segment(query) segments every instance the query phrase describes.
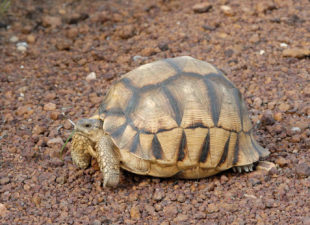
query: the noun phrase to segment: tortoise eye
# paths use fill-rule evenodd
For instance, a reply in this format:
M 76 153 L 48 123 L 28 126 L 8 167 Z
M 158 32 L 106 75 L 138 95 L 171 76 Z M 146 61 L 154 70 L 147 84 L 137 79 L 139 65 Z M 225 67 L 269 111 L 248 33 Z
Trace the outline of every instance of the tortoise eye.
M 92 125 L 88 123 L 84 125 L 86 129 L 87 128 L 90 128 L 91 126 Z

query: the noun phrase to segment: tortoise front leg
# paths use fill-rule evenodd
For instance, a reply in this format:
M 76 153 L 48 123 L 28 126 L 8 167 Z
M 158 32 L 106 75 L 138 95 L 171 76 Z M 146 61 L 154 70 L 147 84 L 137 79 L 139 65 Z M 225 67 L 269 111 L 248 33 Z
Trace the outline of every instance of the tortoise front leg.
M 117 186 L 119 182 L 120 170 L 120 164 L 119 155 L 117 151 L 116 147 L 111 139 L 108 135 L 103 135 L 101 139 L 99 141 L 97 147 L 98 154 L 98 158 L 97 158 L 100 169 L 103 174 L 104 178 L 104 187 L 107 186 Z
M 89 139 L 77 133 L 75 133 L 72 138 L 71 156 L 74 164 L 79 167 L 83 169 L 87 168 L 90 164 L 91 156 L 89 153 L 89 152 L 93 152 L 90 141 Z M 88 148 L 91 148 L 91 151 L 89 151 L 90 149 Z

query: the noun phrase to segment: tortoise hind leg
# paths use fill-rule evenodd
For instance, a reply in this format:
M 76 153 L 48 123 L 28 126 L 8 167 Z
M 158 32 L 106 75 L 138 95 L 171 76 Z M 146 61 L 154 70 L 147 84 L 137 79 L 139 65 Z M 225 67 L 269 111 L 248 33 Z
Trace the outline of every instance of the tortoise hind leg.
M 253 163 L 251 164 L 242 166 L 238 166 L 232 167 L 232 168 L 234 172 L 238 172 L 240 173 L 244 171 L 246 172 L 250 172 L 253 171 L 253 167 L 254 167 Z
M 84 169 L 88 167 L 90 164 L 91 156 L 88 152 L 88 148 L 92 148 L 90 143 L 89 139 L 77 133 L 75 133 L 72 138 L 72 141 L 71 156 L 74 164 L 80 168 Z
M 119 182 L 120 170 L 120 164 L 119 155 L 115 146 L 113 142 L 109 136 L 105 135 L 103 135 L 103 136 L 98 143 L 97 148 L 98 153 L 98 157 L 97 158 L 100 169 L 103 174 L 104 178 L 104 187 L 107 186 L 117 186 Z

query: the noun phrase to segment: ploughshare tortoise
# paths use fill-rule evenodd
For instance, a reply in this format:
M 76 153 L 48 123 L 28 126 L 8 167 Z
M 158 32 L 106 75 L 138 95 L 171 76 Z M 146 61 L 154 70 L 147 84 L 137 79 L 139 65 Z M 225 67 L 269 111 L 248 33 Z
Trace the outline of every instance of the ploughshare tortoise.
M 253 137 L 253 127 L 249 118 L 247 109 L 240 92 L 224 74 L 210 64 L 187 56 L 157 61 L 144 65 L 122 76 L 120 80 L 114 84 L 108 92 L 99 108 L 98 113 L 89 119 L 80 119 L 75 126 L 76 131 L 73 137 L 71 153 L 73 161 L 78 167 L 85 168 L 89 166 L 91 157 L 95 157 L 104 176 L 104 186 L 116 186 L 119 182 L 120 167 L 133 173 L 161 177 L 177 176 L 182 178 L 193 179 L 210 176 L 228 169 L 252 171 L 254 162 L 269 154 L 268 150 L 260 146 Z

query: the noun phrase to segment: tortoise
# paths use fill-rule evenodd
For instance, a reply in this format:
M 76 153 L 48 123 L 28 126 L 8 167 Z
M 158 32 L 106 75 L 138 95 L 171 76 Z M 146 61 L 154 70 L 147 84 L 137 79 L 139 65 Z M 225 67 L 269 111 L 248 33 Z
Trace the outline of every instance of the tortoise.
M 115 186 L 119 183 L 120 167 L 133 173 L 158 177 L 169 177 L 174 176 L 187 179 L 196 179 L 210 176 L 231 168 L 239 172 L 243 170 L 247 172 L 253 170 L 253 163 L 269 154 L 268 150 L 260 146 L 253 137 L 253 129 L 245 103 L 240 92 L 228 78 L 220 70 L 208 63 L 188 56 L 170 58 L 143 65 L 124 75 L 110 88 L 95 115 L 90 118 L 80 119 L 75 126 L 76 131 L 73 137 L 71 153 L 73 162 L 82 169 L 89 166 L 91 157 L 96 158 L 104 178 L 104 186 Z

